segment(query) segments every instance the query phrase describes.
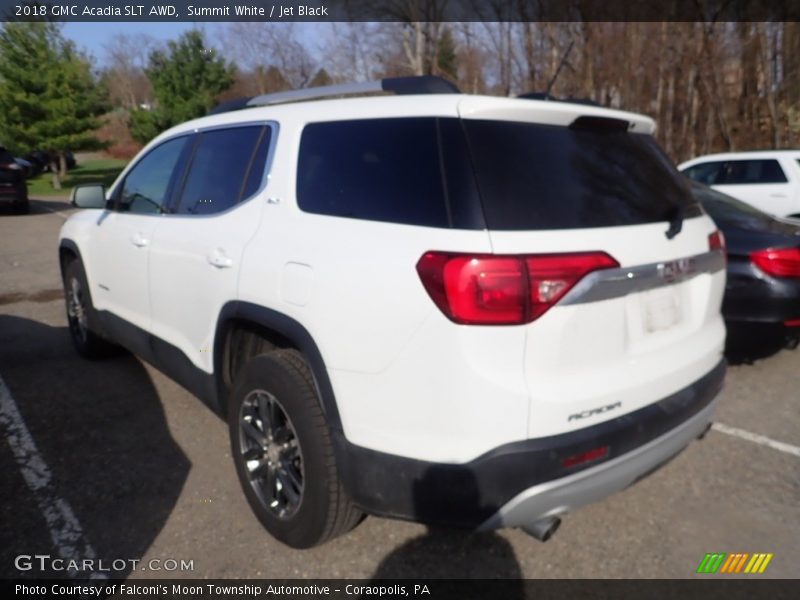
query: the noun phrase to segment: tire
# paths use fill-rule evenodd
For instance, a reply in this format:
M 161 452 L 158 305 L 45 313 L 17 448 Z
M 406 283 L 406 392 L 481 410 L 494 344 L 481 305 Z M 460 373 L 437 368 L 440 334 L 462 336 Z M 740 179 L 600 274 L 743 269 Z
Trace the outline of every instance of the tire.
M 232 454 L 242 488 L 253 511 L 267 531 L 280 541 L 293 548 L 308 548 L 319 545 L 355 527 L 364 515 L 353 505 L 340 482 L 329 431 L 319 403 L 310 370 L 302 356 L 294 350 L 276 350 L 250 359 L 236 377 L 228 406 L 228 417 Z
M 64 275 L 64 291 L 68 325 L 71 339 L 78 354 L 82 357 L 88 359 L 99 359 L 114 355 L 119 353 L 119 347 L 107 341 L 92 331 L 90 325 L 95 319 L 95 315 L 88 286 L 81 263 L 77 260 L 72 260 L 66 267 Z

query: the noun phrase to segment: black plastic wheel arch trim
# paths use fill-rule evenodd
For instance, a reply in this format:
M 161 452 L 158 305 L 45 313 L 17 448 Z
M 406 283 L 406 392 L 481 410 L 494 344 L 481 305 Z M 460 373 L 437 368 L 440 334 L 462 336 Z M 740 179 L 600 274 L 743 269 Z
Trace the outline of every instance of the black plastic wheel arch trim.
M 341 420 L 327 368 L 317 345 L 310 333 L 301 323 L 282 313 L 246 301 L 230 301 L 224 305 L 220 312 L 215 336 L 214 359 L 214 371 L 217 375 L 219 394 L 225 394 L 221 375 L 223 368 L 224 345 L 227 335 L 227 329 L 232 323 L 245 322 L 264 327 L 277 333 L 291 342 L 301 353 L 308 363 L 316 384 L 322 409 L 325 415 L 330 431 L 342 432 Z M 221 405 L 226 404 L 227 398 L 221 398 Z

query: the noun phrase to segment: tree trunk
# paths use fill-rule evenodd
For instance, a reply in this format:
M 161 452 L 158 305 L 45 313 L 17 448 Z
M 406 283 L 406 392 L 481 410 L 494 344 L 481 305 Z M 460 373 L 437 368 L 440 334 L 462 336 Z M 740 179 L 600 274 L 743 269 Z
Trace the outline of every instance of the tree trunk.
M 403 30 L 403 49 L 410 69 L 413 74 L 419 76 L 424 74 L 424 40 L 421 22 L 407 23 Z
M 663 54 L 658 60 L 657 77 L 656 104 L 655 114 L 661 127 L 664 127 L 662 120 L 663 110 L 664 88 L 664 80 L 665 62 Z M 668 45 L 668 26 L 667 22 L 662 22 L 660 30 L 660 46 L 665 49 Z
M 596 100 L 595 88 L 594 67 L 594 50 L 592 42 L 593 38 L 593 23 L 582 23 L 583 38 L 582 59 L 583 72 L 582 85 L 582 95 L 586 98 Z
M 776 92 L 776 64 L 777 50 L 775 46 L 774 31 L 772 36 L 766 23 L 758 23 L 756 27 L 756 33 L 763 77 L 764 93 L 769 120 L 771 143 L 773 148 L 780 148 L 780 128 L 777 105 Z
M 719 37 L 716 33 L 716 24 L 713 23 L 704 27 L 703 44 L 703 61 L 705 69 L 702 79 L 708 92 L 707 96 L 711 101 L 712 111 L 717 123 L 719 135 L 721 136 L 726 151 L 733 151 L 735 147 L 726 113 L 721 86 L 718 75 L 719 65 L 721 61 L 716 50 L 719 43 Z
M 52 185 L 54 189 L 61 189 L 62 187 L 61 183 L 62 179 L 60 172 L 60 153 L 56 154 L 54 153 L 50 155 L 50 169 L 52 176 Z
M 59 177 L 62 181 L 66 177 L 67 173 L 67 163 L 66 158 L 64 152 L 58 154 L 59 164 Z
M 670 156 L 674 156 L 673 135 L 675 100 L 675 90 L 676 78 L 675 69 L 670 69 L 668 77 L 666 96 L 666 109 L 662 127 L 666 127 L 664 136 L 665 148 L 667 152 Z
M 527 92 L 536 90 L 536 69 L 537 63 L 535 50 L 534 31 L 536 24 L 532 23 L 522 23 L 525 64 L 525 75 L 526 79 L 523 90 Z

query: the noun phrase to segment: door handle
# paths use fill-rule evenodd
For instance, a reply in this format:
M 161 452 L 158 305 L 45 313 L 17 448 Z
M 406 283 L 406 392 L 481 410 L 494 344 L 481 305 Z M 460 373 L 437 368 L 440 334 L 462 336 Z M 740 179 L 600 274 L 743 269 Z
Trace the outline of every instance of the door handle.
M 207 257 L 207 261 L 213 266 L 219 268 L 230 268 L 233 264 L 233 260 L 225 255 L 225 251 L 219 248 L 210 253 Z
M 786 194 L 780 193 L 774 193 L 769 195 L 771 196 L 769 197 L 776 198 L 786 198 L 787 196 Z
M 135 246 L 140 247 L 146 247 L 149 243 L 149 239 L 139 232 L 136 233 L 131 236 L 131 241 Z

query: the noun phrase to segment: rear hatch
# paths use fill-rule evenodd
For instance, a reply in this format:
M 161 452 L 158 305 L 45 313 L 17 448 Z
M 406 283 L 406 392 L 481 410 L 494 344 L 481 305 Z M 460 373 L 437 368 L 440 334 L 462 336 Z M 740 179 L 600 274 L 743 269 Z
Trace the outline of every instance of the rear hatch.
M 0 165 L 0 194 L 5 195 L 17 195 L 19 189 L 24 179 L 22 171 L 18 169 Z
M 542 437 L 585 427 L 631 412 L 683 389 L 707 374 L 721 359 L 725 332 L 720 312 L 725 279 L 724 258 L 714 224 L 695 203 L 686 184 L 651 136 L 653 122 L 641 115 L 562 103 L 468 98 L 459 107 L 470 150 L 493 253 L 525 257 L 531 290 L 557 300 L 527 315 L 524 367 L 530 398 L 528 437 Z M 566 284 L 553 274 L 565 264 L 570 269 L 598 269 Z

